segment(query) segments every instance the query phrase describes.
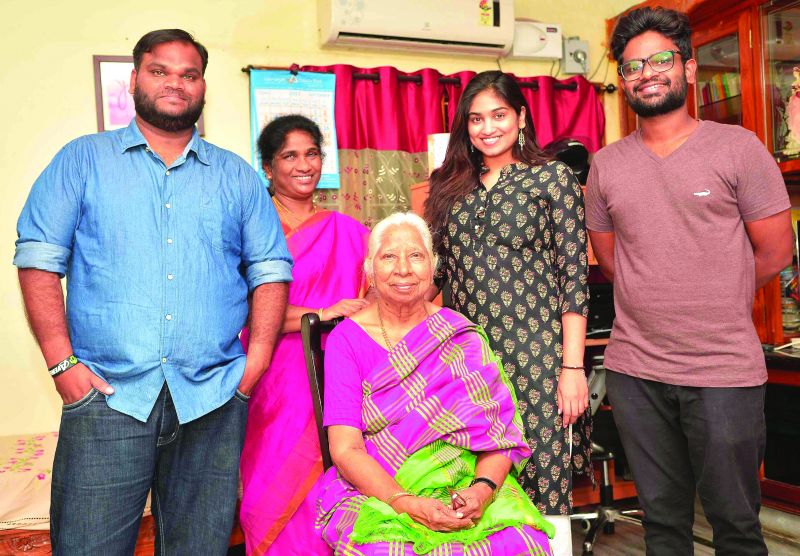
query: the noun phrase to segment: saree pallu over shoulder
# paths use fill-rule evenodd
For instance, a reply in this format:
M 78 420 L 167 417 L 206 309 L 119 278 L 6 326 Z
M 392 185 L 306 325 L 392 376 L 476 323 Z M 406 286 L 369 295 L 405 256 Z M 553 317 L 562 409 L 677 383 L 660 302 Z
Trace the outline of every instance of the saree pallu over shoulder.
M 436 533 L 414 522 L 405 514 L 399 516 L 383 502 L 362 495 L 332 467 L 322 480 L 317 524 L 329 544 L 341 554 L 361 554 L 352 547 L 366 543 L 412 543 L 415 553 L 425 554 L 444 544 L 452 543 L 458 550 L 447 554 L 467 554 L 470 546 L 493 545 L 495 535 L 520 537 L 523 545 L 530 542 L 531 549 L 513 553 L 549 554 L 547 539 L 540 531 L 553 532 L 522 491 L 514 477 L 530 455 L 512 390 L 481 329 L 461 315 L 444 308 L 415 327 L 387 355 L 383 362 L 362 374 L 364 440 L 367 451 L 401 486 L 414 494 L 438 498 L 449 505 L 448 488 L 466 488 L 474 477 L 477 454 L 484 452 L 502 453 L 513 462 L 513 469 L 476 528 L 454 533 Z M 496 547 L 478 554 L 505 554 Z
M 482 330 L 463 316 L 447 309 L 442 309 L 411 330 L 387 355 L 386 365 L 372 370 L 362 378 L 363 401 L 362 418 L 365 425 L 364 437 L 369 453 L 393 474 L 410 454 L 438 439 L 459 447 L 478 452 L 501 451 L 518 466 L 529 456 L 529 449 L 523 439 L 522 424 L 515 406 L 512 391 L 499 367 L 499 362 L 489 348 Z
M 366 242 L 369 231 L 365 226 L 348 216 L 332 211 L 321 211 L 287 236 L 287 244 L 296 261 L 294 276 L 295 280 L 290 285 L 289 304 L 317 307 L 327 306 L 346 297 L 357 297 L 360 291 L 366 291 L 366 281 L 362 266 L 366 253 Z M 351 285 L 355 277 L 360 287 L 353 293 Z

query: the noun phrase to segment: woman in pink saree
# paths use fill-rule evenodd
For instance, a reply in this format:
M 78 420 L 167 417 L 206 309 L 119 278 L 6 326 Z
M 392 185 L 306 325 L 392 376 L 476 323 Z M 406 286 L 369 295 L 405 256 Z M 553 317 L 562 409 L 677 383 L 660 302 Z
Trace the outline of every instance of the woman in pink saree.
M 318 210 L 312 200 L 322 167 L 321 131 L 310 119 L 293 115 L 277 118 L 264 128 L 258 142 L 264 169 L 270 182 L 270 188 L 294 262 L 293 281 L 290 285 L 289 303 L 281 335 L 275 348 L 270 366 L 254 389 L 250 400 L 245 442 L 241 460 L 241 475 L 243 487 L 240 520 L 245 536 L 247 555 L 330 555 L 331 551 L 314 530 L 316 490 L 314 485 L 323 472 L 320 450 L 300 336 L 300 318 L 304 313 L 317 312 L 324 319 L 350 315 L 366 305 L 362 297 L 365 281 L 362 265 L 365 257 L 367 228 L 351 218 L 333 211 Z M 245 328 L 241 341 L 247 348 L 248 332 Z

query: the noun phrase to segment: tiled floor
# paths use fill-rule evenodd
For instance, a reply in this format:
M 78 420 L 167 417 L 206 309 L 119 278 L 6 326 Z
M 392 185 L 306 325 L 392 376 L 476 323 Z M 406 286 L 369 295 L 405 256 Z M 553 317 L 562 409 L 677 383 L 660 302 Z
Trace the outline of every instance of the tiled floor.
M 593 556 L 640 556 L 645 554 L 645 545 L 641 526 L 618 521 L 615 525 L 615 533 L 611 535 L 600 534 L 594 547 Z M 771 556 L 800 556 L 800 516 L 794 516 L 797 522 L 797 537 L 789 539 L 765 532 L 765 539 Z M 711 528 L 700 511 L 696 514 L 695 535 L 699 537 L 710 541 L 712 537 Z M 579 522 L 573 522 L 573 555 L 581 556 L 584 533 Z M 713 556 L 715 552 L 712 548 L 696 543 L 695 548 L 695 556 Z

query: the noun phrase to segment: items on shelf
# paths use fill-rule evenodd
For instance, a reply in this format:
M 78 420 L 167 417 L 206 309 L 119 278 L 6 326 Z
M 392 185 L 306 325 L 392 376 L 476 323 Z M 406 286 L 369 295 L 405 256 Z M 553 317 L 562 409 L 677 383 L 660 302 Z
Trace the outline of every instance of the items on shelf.
M 741 95 L 737 95 L 704 105 L 699 106 L 699 115 L 701 119 L 715 121 L 721 123 L 740 125 L 742 124 L 742 99 Z
M 702 101 L 702 105 L 707 105 L 722 100 L 737 96 L 741 94 L 741 81 L 740 74 L 735 72 L 727 72 L 723 73 L 715 73 L 710 80 L 704 83 L 701 88 Z
M 793 264 L 783 270 L 780 274 L 781 294 L 782 322 L 784 331 L 790 333 L 800 331 L 800 310 L 798 307 L 798 302 L 800 298 L 798 294 L 798 274 Z

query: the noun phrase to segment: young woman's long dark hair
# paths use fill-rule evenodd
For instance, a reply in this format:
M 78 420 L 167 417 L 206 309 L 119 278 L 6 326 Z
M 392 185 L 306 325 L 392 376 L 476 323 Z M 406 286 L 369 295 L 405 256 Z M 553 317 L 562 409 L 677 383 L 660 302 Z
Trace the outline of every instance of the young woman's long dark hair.
M 440 253 L 448 215 L 454 203 L 473 189 L 478 183 L 484 155 L 477 149 L 472 149 L 467 127 L 470 107 L 475 97 L 483 91 L 492 90 L 501 98 L 509 104 L 518 116 L 525 107 L 525 126 L 522 131 L 526 141 L 521 149 L 516 141 L 513 147 L 513 158 L 533 166 L 543 164 L 549 160 L 536 143 L 535 132 L 530 109 L 522 94 L 520 87 L 512 77 L 500 71 L 487 71 L 478 74 L 468 83 L 460 99 L 453 122 L 449 143 L 443 163 L 430 177 L 429 193 L 424 208 L 424 216 L 432 231 L 435 252 Z

